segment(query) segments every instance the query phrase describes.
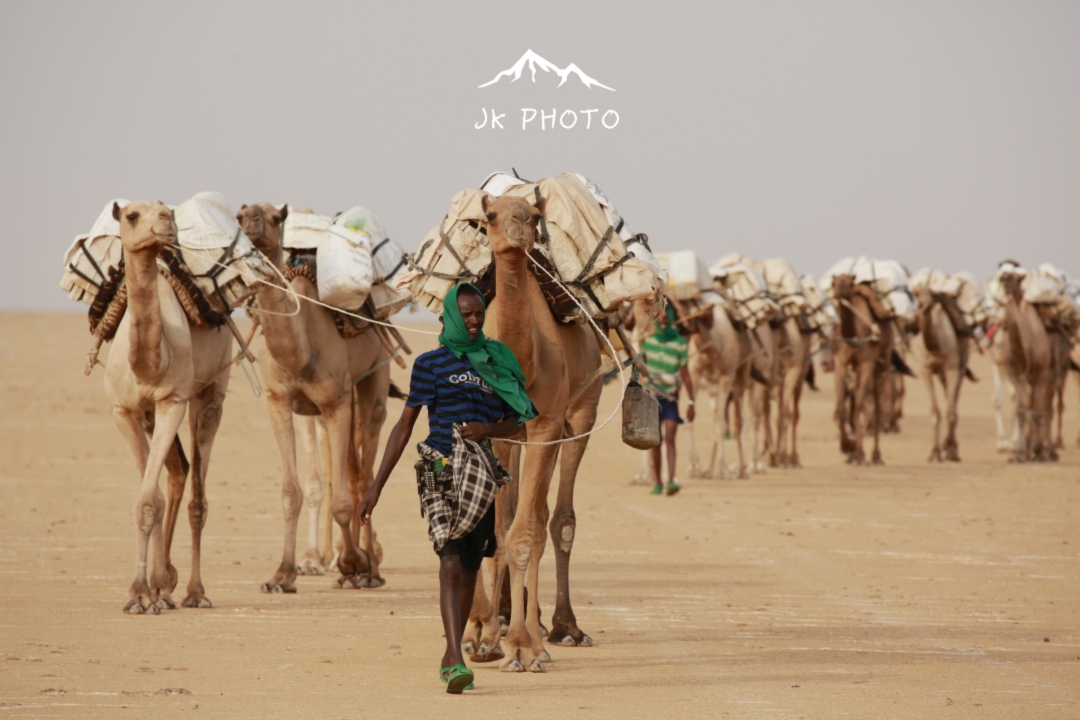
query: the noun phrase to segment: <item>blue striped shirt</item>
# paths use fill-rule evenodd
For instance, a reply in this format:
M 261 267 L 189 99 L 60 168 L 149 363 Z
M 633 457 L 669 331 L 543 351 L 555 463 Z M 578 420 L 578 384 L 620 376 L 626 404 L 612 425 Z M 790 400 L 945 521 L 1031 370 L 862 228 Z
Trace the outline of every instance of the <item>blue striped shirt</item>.
M 444 347 L 419 355 L 414 363 L 406 407 L 428 407 L 429 434 L 425 442 L 448 457 L 452 451 L 452 424 L 471 422 L 495 423 L 505 418 L 518 420 L 519 414 L 477 375 L 465 357 L 458 358 L 450 349 Z

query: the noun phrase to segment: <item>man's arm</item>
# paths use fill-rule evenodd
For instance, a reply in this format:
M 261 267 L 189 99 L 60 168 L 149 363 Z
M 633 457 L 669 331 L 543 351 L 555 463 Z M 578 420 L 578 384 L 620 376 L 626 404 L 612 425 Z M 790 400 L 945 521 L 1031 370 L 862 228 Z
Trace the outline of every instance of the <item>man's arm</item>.
M 689 402 L 687 412 L 687 419 L 692 423 L 695 419 L 695 391 L 691 374 L 687 366 L 684 365 L 680 371 L 684 386 L 686 387 Z
M 357 518 L 361 525 L 367 525 L 370 521 L 371 513 L 378 501 L 382 490 L 395 466 L 399 461 L 410 438 L 421 408 L 406 406 L 403 410 L 401 417 L 390 433 L 379 469 L 372 485 L 359 503 L 356 513 Z
M 462 429 L 462 437 L 469 440 L 478 442 L 485 439 L 511 437 L 518 434 L 520 427 L 517 417 L 510 417 L 495 423 L 487 423 L 471 422 L 466 424 Z

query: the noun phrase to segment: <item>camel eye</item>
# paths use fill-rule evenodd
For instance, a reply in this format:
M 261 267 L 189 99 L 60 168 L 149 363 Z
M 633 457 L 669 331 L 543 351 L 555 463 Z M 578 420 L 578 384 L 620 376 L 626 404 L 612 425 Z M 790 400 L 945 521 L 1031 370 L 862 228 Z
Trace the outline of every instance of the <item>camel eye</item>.
M 130 212 L 126 217 L 130 224 L 135 224 L 139 217 L 139 212 Z

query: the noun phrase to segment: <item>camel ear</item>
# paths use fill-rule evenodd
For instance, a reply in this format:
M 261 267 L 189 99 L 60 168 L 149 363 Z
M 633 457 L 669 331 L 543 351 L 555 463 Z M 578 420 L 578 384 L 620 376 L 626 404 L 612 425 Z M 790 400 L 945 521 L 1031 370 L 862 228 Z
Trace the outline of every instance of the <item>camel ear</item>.
M 489 208 L 494 203 L 491 195 L 487 193 L 483 193 L 481 198 L 482 208 L 489 223 L 495 221 L 495 213 L 491 212 Z
M 157 202 L 158 205 L 164 206 L 165 204 L 164 202 L 159 199 Z
M 241 206 L 241 210 L 242 210 L 246 209 L 247 205 L 248 204 L 244 204 Z
M 112 214 L 115 221 L 120 221 L 120 217 L 121 209 L 118 203 L 114 202 L 113 207 Z
M 546 198 L 542 197 L 542 196 L 535 200 L 534 206 L 536 210 L 536 213 L 534 213 L 534 220 L 538 220 L 540 216 L 545 213 L 546 203 Z
M 279 225 L 284 223 L 288 216 L 289 207 L 286 203 L 279 212 L 277 221 Z

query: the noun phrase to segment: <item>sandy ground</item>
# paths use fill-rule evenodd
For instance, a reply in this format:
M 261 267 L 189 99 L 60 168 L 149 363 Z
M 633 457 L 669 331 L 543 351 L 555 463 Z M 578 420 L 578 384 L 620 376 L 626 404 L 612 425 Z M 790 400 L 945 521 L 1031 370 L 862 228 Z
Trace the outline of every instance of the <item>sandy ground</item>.
M 408 462 L 393 477 L 375 517 L 385 556 L 386 587 L 376 590 L 331 590 L 329 577 L 301 578 L 296 596 L 260 594 L 281 558 L 280 464 L 263 405 L 240 373 L 234 374 L 210 471 L 203 574 L 214 608 L 130 617 L 121 613 L 133 571 L 135 469 L 106 407 L 100 368 L 88 379 L 81 374 L 89 339 L 83 315 L 0 314 L 0 575 L 0 717 L 470 717 L 517 709 L 543 717 L 734 717 L 1059 718 L 1080 716 L 1080 580 L 1080 457 L 1075 385 L 1070 388 L 1065 450 L 1059 464 L 1013 466 L 994 450 L 990 366 L 981 356 L 973 364 L 983 383 L 964 386 L 960 427 L 962 464 L 928 465 L 928 402 L 921 384 L 910 383 L 902 434 L 884 437 L 885 467 L 853 468 L 841 463 L 831 418 L 831 376 L 822 376 L 827 389 L 805 396 L 801 437 L 803 470 L 774 470 L 747 481 L 690 480 L 682 436 L 684 491 L 676 497 L 652 497 L 629 482 L 640 456 L 619 443 L 617 422 L 599 432 L 586 456 L 577 488 L 578 529 L 572 565 L 572 596 L 581 625 L 596 641 L 595 648 L 549 648 L 555 660 L 546 674 L 503 674 L 493 666 L 477 667 L 477 690 L 462 697 L 447 696 L 435 675 L 443 644 L 436 600 L 436 562 L 423 530 Z M 172 555 L 185 585 L 191 553 L 184 512 Z M 555 584 L 550 553 L 542 568 L 543 606 L 550 612 Z M 602 417 L 615 406 L 616 391 L 604 395 Z M 432 346 L 427 337 L 413 340 L 419 351 Z M 711 431 L 699 421 L 698 438 Z

